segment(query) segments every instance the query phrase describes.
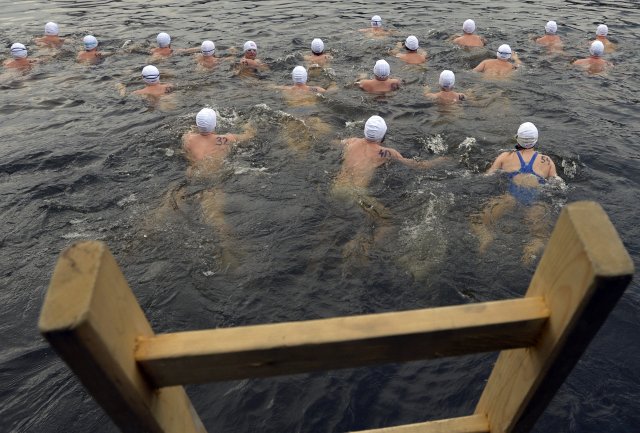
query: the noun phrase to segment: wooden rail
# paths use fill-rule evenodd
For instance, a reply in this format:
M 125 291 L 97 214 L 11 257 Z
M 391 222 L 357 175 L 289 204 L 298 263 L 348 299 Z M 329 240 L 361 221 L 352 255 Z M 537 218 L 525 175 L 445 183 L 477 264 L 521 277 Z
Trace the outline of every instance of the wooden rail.
M 471 416 L 372 430 L 366 432 L 405 433 L 494 433 L 529 431 L 617 302 L 633 276 L 633 263 L 601 206 L 591 202 L 577 202 L 564 208 L 524 299 L 517 299 L 410 311 L 318 320 L 155 335 L 107 246 L 99 242 L 80 242 L 63 251 L 56 266 L 40 317 L 40 331 L 117 424 L 124 432 L 206 432 L 180 384 L 269 376 L 502 350 L 475 411 Z

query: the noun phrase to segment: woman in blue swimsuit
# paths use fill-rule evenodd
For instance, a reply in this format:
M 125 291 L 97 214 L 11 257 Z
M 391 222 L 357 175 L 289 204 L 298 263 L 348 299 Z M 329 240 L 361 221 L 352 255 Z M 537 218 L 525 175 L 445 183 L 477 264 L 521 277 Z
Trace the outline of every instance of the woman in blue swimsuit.
M 481 213 L 472 216 L 472 225 L 475 232 L 480 241 L 480 253 L 486 251 L 494 237 L 491 227 L 504 213 L 512 209 L 519 203 L 527 207 L 525 217 L 532 233 L 532 238 L 524 247 L 523 262 L 530 263 L 543 248 L 548 232 L 547 225 L 543 217 L 545 213 L 545 206 L 537 200 L 541 185 L 551 178 L 557 178 L 556 167 L 550 157 L 535 151 L 538 141 L 538 130 L 531 122 L 521 124 L 516 137 L 517 143 L 515 151 L 504 152 L 499 155 L 486 173 L 490 174 L 501 171 L 506 173 L 509 179 L 509 193 L 491 200 Z

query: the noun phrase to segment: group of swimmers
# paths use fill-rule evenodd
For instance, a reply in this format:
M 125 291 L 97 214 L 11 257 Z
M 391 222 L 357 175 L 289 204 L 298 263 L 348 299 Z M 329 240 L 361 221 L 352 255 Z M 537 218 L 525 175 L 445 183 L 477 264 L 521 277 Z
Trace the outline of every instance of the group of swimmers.
M 397 150 L 382 145 L 387 129 L 384 119 L 379 116 L 371 116 L 364 125 L 364 137 L 345 138 L 341 169 L 334 182 L 332 192 L 339 197 L 345 197 L 361 206 L 375 221 L 375 230 L 371 237 L 374 242 L 379 242 L 389 230 L 389 215 L 384 206 L 368 195 L 367 190 L 377 168 L 391 160 L 396 160 L 412 168 L 423 169 L 432 167 L 446 160 L 442 158 L 425 161 L 404 158 Z M 480 251 L 485 250 L 493 238 L 490 228 L 497 218 L 518 202 L 529 206 L 528 221 L 539 220 L 541 210 L 534 206 L 537 188 L 547 180 L 557 178 L 556 168 L 551 158 L 537 152 L 538 130 L 531 122 L 525 122 L 518 128 L 516 150 L 499 154 L 487 172 L 505 171 L 510 179 L 509 194 L 489 204 L 482 213 L 475 216 L 472 226 L 480 241 Z M 197 132 L 189 132 L 183 136 L 183 148 L 191 164 L 190 172 L 215 172 L 220 169 L 233 144 L 249 140 L 255 135 L 255 128 L 249 123 L 242 134 L 219 134 L 215 132 L 217 119 L 215 111 L 205 107 L 196 114 Z M 162 32 L 156 38 L 158 46 L 150 52 L 154 58 L 168 57 L 177 52 L 198 53 L 197 60 L 199 65 L 211 69 L 227 59 L 215 57 L 215 45 L 211 40 L 204 41 L 199 49 L 173 50 L 169 34 Z M 501 44 L 495 58 L 482 61 L 473 70 L 495 78 L 507 78 L 522 62 L 507 44 Z M 605 48 L 613 50 L 613 44 L 607 39 L 608 27 L 600 24 L 596 31 L 596 39 L 590 46 L 591 57 L 573 62 L 591 73 L 600 73 L 612 65 L 602 58 Z M 374 79 L 360 79 L 356 84 L 364 91 L 375 94 L 385 94 L 399 88 L 402 81 L 390 77 L 390 64 L 381 58 L 374 64 Z M 293 85 L 280 88 L 295 100 L 301 94 L 304 98 L 331 90 L 307 85 L 308 69 L 297 65 L 291 73 Z M 155 65 L 147 65 L 142 70 L 142 78 L 147 86 L 132 93 L 158 98 L 171 91 L 171 84 L 160 83 L 160 72 Z M 425 96 L 435 99 L 439 103 L 456 103 L 465 99 L 464 94 L 454 92 L 455 74 L 449 70 L 443 70 L 439 78 L 440 91 L 436 93 L 425 92 Z M 402 61 L 409 64 L 421 64 L 427 62 L 427 55 L 420 47 L 418 38 L 412 34 L 392 52 Z M 240 71 L 256 72 L 270 68 L 257 58 L 257 43 L 248 40 L 243 47 L 243 57 L 235 64 Z M 469 18 L 462 24 L 463 35 L 452 38 L 452 42 L 468 49 L 486 46 L 486 40 L 475 33 L 475 22 Z M 315 38 L 311 43 L 311 54 L 304 56 L 308 67 L 325 67 L 332 59 L 321 39 Z M 219 186 L 210 195 L 211 222 L 221 230 L 227 231 L 223 216 L 224 194 Z M 550 20 L 545 27 L 545 35 L 535 39 L 536 43 L 556 52 L 562 51 L 562 41 L 557 34 L 557 24 Z M 84 50 L 77 55 L 77 61 L 95 63 L 106 54 L 98 52 L 98 41 L 93 35 L 83 37 Z M 46 23 L 44 36 L 35 40 L 37 45 L 60 49 L 64 42 L 55 23 Z M 5 62 L 4 66 L 10 68 L 25 68 L 31 66 L 24 45 L 15 43 L 11 47 L 12 61 Z M 386 37 L 394 32 L 382 27 L 382 19 L 377 15 L 371 18 L 371 26 L 360 31 L 375 38 Z M 525 254 L 530 260 L 545 246 L 543 238 L 534 227 L 534 240 L 525 247 Z M 362 244 L 350 246 L 362 249 Z

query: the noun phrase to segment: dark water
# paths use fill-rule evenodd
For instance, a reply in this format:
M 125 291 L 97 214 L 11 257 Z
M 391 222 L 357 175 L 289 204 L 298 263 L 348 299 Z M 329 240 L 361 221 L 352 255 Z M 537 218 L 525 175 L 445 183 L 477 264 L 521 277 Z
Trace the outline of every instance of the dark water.
M 23 76 L 0 76 L 0 177 L 1 211 L 0 432 L 112 432 L 115 427 L 38 335 L 36 325 L 44 293 L 59 251 L 79 239 L 100 239 L 109 244 L 156 332 L 276 322 L 409 309 L 522 296 L 535 267 L 520 263 L 522 247 L 529 235 L 518 210 L 503 219 L 492 251 L 479 256 L 468 218 L 505 187 L 498 179 L 480 175 L 499 151 L 510 147 L 518 124 L 532 120 L 540 130 L 541 150 L 552 157 L 567 188 L 549 188 L 544 197 L 552 221 L 566 202 L 585 199 L 601 202 L 637 264 L 640 234 L 636 208 L 640 195 L 638 96 L 638 11 L 636 2 L 543 1 L 531 2 L 390 2 L 375 8 L 367 2 L 203 2 L 65 1 L 4 3 L 0 33 L 3 48 L 21 40 L 38 56 L 31 39 L 52 19 L 71 40 L 59 56 Z M 471 414 L 495 356 L 489 355 L 188 387 L 189 393 L 209 432 L 350 431 Z M 634 432 L 640 422 L 638 283 L 633 283 L 535 428 L 536 432 Z M 373 114 L 383 115 L 389 127 L 386 143 L 409 156 L 449 155 L 451 164 L 423 173 L 395 165 L 381 169 L 370 190 L 394 213 L 396 234 L 385 246 L 372 250 L 365 264 L 342 259 L 342 246 L 371 223 L 360 212 L 330 198 L 329 186 L 340 165 L 340 150 L 330 140 L 361 134 L 364 119 Z M 219 237 L 204 220 L 196 194 L 212 184 L 185 180 L 186 164 L 179 137 L 193 125 L 195 113 L 206 104 L 219 110 L 221 131 L 235 131 L 248 119 L 260 127 L 257 138 L 229 158 L 229 174 L 220 180 L 227 195 L 225 215 L 244 254 L 237 269 L 224 268 Z M 220 54 L 250 38 L 258 43 L 260 57 L 272 67 L 260 80 L 242 80 L 226 65 L 212 73 L 199 72 L 187 54 L 157 64 L 165 80 L 177 85 L 174 110 L 159 110 L 134 97 L 119 98 L 114 83 L 125 83 L 131 91 L 142 86 L 138 75 L 159 30 L 172 34 L 174 48 L 198 46 L 203 39 L 214 40 Z M 313 111 L 334 129 L 330 137 L 313 137 L 307 153 L 291 153 L 281 131 L 289 108 L 270 84 L 289 84 L 291 68 L 300 63 L 313 37 L 321 37 L 334 56 L 333 72 L 310 81 L 324 86 L 334 79 L 341 91 L 326 96 Z M 588 41 L 603 21 L 620 50 L 606 57 L 617 65 L 607 77 L 590 77 L 568 66 L 569 58 L 587 56 Z M 526 66 L 510 82 L 486 82 L 468 71 L 505 41 L 519 53 Z M 349 85 L 359 73 L 370 73 L 376 59 L 388 58 L 394 75 L 403 78 L 407 85 L 391 98 L 371 98 Z M 476 96 L 459 111 L 446 112 L 421 97 L 423 85 L 433 85 L 444 68 L 457 72 L 457 89 Z M 425 69 L 403 66 L 385 52 L 408 34 L 416 34 L 431 57 Z M 453 47 L 447 40 L 471 16 L 489 42 L 489 51 L 471 54 Z M 100 65 L 86 68 L 73 62 L 82 35 L 94 33 L 104 51 L 120 51 Z M 530 42 L 549 19 L 556 19 L 568 56 L 550 56 Z M 378 13 L 400 36 L 372 42 L 356 32 Z M 164 211 L 162 203 L 183 185 L 188 199 L 176 210 Z M 128 51 L 118 48 L 131 39 Z

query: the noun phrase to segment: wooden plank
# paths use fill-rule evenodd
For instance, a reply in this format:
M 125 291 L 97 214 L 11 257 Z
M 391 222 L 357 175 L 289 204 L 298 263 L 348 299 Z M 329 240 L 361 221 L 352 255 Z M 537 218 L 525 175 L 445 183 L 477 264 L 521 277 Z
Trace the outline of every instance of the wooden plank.
M 523 347 L 533 344 L 549 313 L 541 297 L 410 311 L 308 321 L 167 334 L 141 338 L 135 354 L 136 359 L 154 385 L 159 387 L 172 385 L 300 373 L 309 371 L 353 367 L 379 363 L 397 362 L 499 350 L 504 348 Z
M 633 263 L 613 226 L 600 206 L 592 202 L 576 202 L 564 208 L 527 292 L 526 297 L 543 297 L 551 310 L 551 316 L 536 345 L 526 349 L 509 350 L 501 353 L 474 413 L 488 416 L 492 432 L 528 432 L 578 360 L 630 282 L 634 271 Z
M 182 387 L 170 387 L 156 390 L 151 387 L 141 373 L 133 356 L 137 336 L 153 336 L 153 332 L 119 268 L 106 246 L 100 242 L 83 242 L 74 245 L 62 252 L 57 264 L 46 296 L 39 323 L 40 331 L 79 378 L 84 385 L 123 432 L 184 433 L 206 432 Z
M 482 415 L 473 415 L 471 416 L 433 421 L 429 422 L 412 424 L 362 431 L 356 433 L 490 433 L 488 421 L 486 417 Z

